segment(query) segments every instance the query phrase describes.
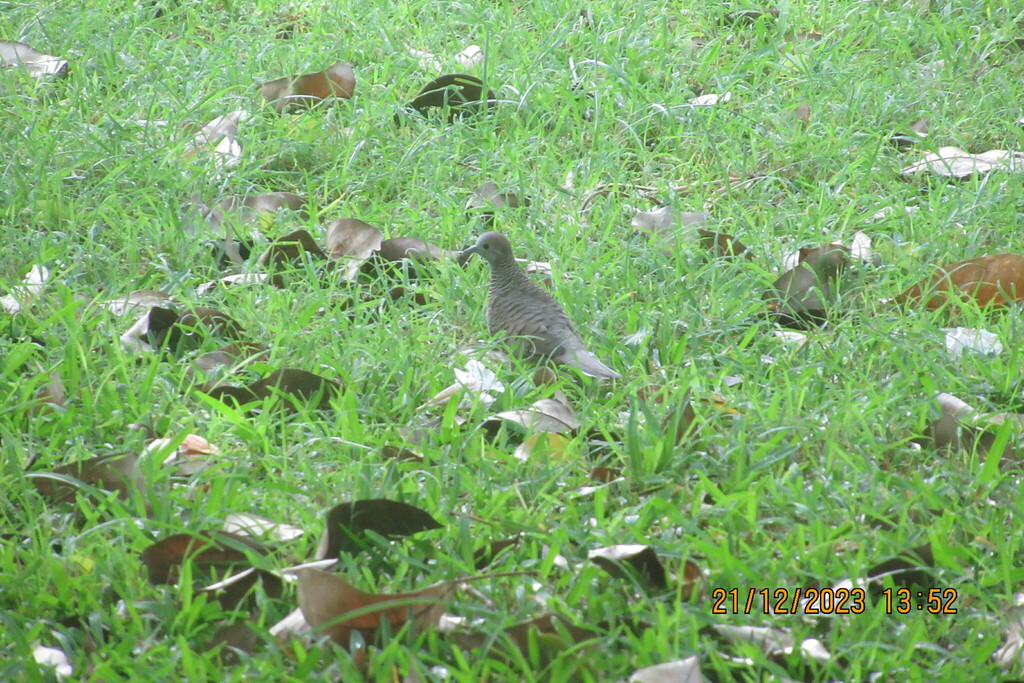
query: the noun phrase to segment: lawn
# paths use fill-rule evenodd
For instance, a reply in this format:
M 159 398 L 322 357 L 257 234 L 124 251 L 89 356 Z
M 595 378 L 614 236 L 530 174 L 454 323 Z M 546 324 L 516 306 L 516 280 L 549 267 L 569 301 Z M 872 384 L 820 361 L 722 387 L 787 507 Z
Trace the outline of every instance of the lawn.
M 0 69 L 0 220 L 6 239 L 0 258 L 0 453 L 0 680 L 35 681 L 66 674 L 36 660 L 63 655 L 72 680 L 617 681 L 706 680 L 985 681 L 1024 676 L 1018 595 L 1024 582 L 1019 411 L 1024 410 L 1020 304 L 994 309 L 956 300 L 936 309 L 889 301 L 944 265 L 996 253 L 1024 253 L 1022 161 L 955 179 L 929 169 L 901 172 L 942 148 L 1024 151 L 1024 14 L 1014 2 L 831 0 L 823 3 L 513 2 L 45 2 L 0 2 L 0 35 L 69 62 L 62 74 L 37 76 L 18 66 Z M 488 264 L 456 256 L 486 230 L 501 230 L 575 322 L 589 349 L 624 377 L 597 381 L 567 367 L 495 359 L 486 320 Z M 837 242 L 845 268 L 813 283 L 825 311 L 796 335 L 781 328 L 772 286 L 800 250 Z M 341 63 L 352 64 L 353 93 L 281 114 L 261 96 L 261 84 Z M 490 89 L 493 106 L 409 108 L 426 83 L 445 73 L 470 73 Z M 744 243 L 748 257 L 727 258 L 677 219 L 665 237 L 637 214 L 663 208 Z M 349 235 L 423 239 L 440 249 L 437 259 L 355 255 Z M 299 211 L 239 212 L 229 201 L 276 191 L 298 194 Z M 932 425 L 942 414 L 951 394 L 975 409 L 952 444 Z M 946 328 L 986 329 L 1002 347 L 949 353 Z M 200 592 L 200 588 L 252 566 L 264 577 L 246 591 Z M 460 387 L 434 398 L 480 362 L 489 391 Z M 195 364 L 232 341 L 249 345 L 208 372 Z M 386 619 L 355 589 L 396 597 Z M 225 233 L 252 250 L 249 258 L 224 258 Z M 329 555 L 333 567 L 278 572 Z M 561 420 L 520 419 L 539 405 Z M 644 668 L 683 661 L 665 679 Z M 262 524 L 238 531 L 239 514 L 260 517 Z M 200 129 L 233 112 L 235 126 Z M 488 180 L 503 197 L 476 192 Z M 244 282 L 203 286 L 233 274 Z M 218 310 L 205 325 L 196 307 Z M 22 283 L 45 268 L 39 287 Z

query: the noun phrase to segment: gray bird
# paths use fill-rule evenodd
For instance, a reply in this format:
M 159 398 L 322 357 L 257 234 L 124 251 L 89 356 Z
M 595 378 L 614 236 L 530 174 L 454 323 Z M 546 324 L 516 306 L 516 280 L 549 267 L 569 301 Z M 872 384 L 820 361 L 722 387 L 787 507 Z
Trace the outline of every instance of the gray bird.
M 506 237 L 496 232 L 486 232 L 479 237 L 475 245 L 465 250 L 462 255 L 477 254 L 488 262 L 491 271 L 487 307 L 487 320 L 489 332 L 493 335 L 503 332 L 512 344 L 512 349 L 517 355 L 533 358 L 550 358 L 559 363 L 575 367 L 590 377 L 614 379 L 622 376 L 605 365 L 587 350 L 575 327 L 562 308 L 547 292 L 532 281 L 515 261 L 510 243 Z

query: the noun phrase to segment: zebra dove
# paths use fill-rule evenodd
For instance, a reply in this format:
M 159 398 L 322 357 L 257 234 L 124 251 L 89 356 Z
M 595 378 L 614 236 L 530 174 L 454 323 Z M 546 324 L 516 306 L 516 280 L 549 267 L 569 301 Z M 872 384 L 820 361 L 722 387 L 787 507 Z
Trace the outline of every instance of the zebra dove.
M 481 235 L 475 245 L 465 250 L 464 255 L 477 254 L 487 261 L 491 270 L 487 308 L 488 331 L 493 335 L 503 332 L 512 343 L 512 349 L 517 355 L 535 358 L 550 358 L 559 363 L 575 367 L 588 376 L 607 379 L 620 378 L 619 374 L 605 365 L 587 350 L 575 327 L 562 308 L 549 294 L 530 279 L 513 258 L 511 245 L 507 238 L 496 232 L 488 232 Z

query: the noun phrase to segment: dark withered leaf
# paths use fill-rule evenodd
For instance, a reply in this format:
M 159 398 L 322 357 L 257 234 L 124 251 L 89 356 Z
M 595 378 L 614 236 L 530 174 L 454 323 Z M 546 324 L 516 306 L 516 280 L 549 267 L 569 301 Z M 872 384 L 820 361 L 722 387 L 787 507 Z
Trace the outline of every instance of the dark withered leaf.
M 337 505 L 328 511 L 325 530 L 317 557 L 326 558 L 338 557 L 342 553 L 354 553 L 368 548 L 369 542 L 366 532 L 370 531 L 387 538 L 407 536 L 424 531 L 441 528 L 441 524 L 425 511 L 407 503 L 385 499 L 365 499 Z

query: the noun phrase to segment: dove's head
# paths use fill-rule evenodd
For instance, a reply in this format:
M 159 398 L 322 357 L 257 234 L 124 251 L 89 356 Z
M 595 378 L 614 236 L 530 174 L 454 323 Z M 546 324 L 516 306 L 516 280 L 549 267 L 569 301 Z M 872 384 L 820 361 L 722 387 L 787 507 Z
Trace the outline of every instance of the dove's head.
M 491 266 L 513 260 L 512 249 L 509 240 L 503 235 L 496 232 L 486 232 L 479 237 L 475 245 L 467 249 L 463 253 L 464 255 L 477 254 L 486 260 Z

